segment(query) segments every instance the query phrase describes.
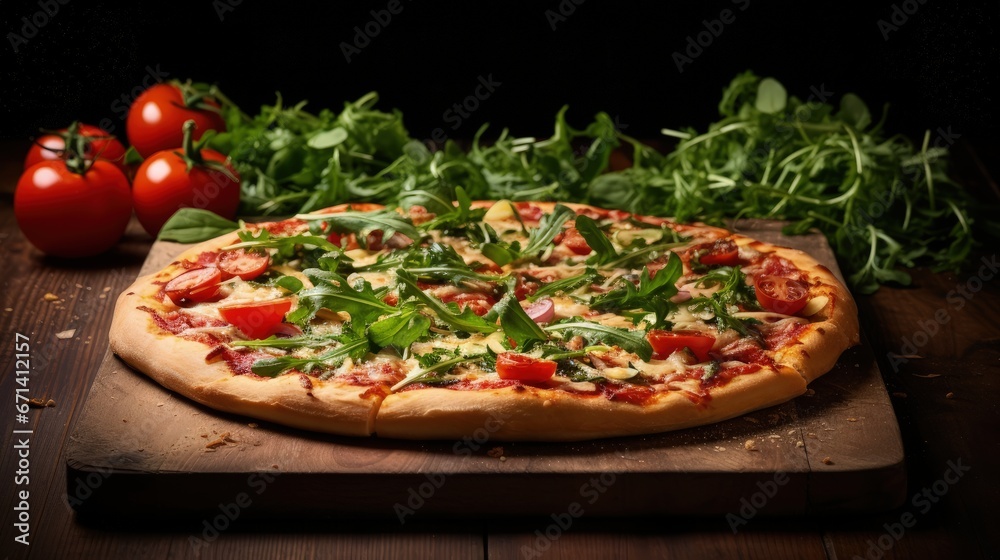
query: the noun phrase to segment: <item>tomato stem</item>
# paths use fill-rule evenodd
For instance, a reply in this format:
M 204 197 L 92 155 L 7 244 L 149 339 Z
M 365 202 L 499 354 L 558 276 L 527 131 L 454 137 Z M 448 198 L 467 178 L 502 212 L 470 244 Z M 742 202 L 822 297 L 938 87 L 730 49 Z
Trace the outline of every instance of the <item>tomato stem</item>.
M 88 150 L 90 143 L 88 139 L 83 135 L 79 133 L 79 121 L 73 121 L 69 126 L 64 137 L 64 147 L 63 156 L 65 160 L 67 168 L 72 172 L 83 176 L 91 168 L 92 162 L 87 161 L 85 156 Z

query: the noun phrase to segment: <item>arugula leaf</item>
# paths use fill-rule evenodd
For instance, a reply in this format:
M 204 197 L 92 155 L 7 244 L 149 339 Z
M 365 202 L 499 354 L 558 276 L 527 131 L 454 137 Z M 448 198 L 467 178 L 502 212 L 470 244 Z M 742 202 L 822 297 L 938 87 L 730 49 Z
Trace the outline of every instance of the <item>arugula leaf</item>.
M 298 235 L 282 237 L 272 236 L 268 230 L 262 229 L 256 233 L 249 231 L 239 231 L 241 242 L 225 247 L 225 251 L 242 248 L 255 248 L 259 249 L 270 248 L 276 248 L 281 255 L 288 256 L 294 253 L 294 249 L 298 246 L 310 246 L 329 251 L 340 251 L 339 247 L 331 243 L 324 237 L 312 235 Z
M 594 255 L 588 258 L 587 263 L 599 266 L 605 264 L 612 260 L 616 259 L 619 255 L 603 231 L 602 232 L 594 219 L 584 215 L 577 216 L 575 226 L 581 235 L 594 252 Z
M 746 276 L 739 267 L 721 267 L 713 270 L 704 276 L 697 282 L 697 286 L 703 287 L 721 284 L 720 289 L 712 295 L 724 305 L 741 305 L 750 310 L 760 309 L 754 287 L 746 282 Z
M 487 322 L 468 308 L 461 312 L 455 303 L 445 303 L 435 297 L 427 294 L 418 287 L 416 278 L 406 270 L 397 270 L 397 279 L 402 286 L 402 293 L 407 296 L 415 298 L 426 307 L 435 313 L 438 319 L 461 332 L 480 333 L 491 333 L 500 329 L 497 325 Z
M 433 242 L 426 246 L 412 246 L 408 251 L 397 250 L 380 259 L 376 263 L 363 267 L 356 267 L 358 271 L 375 270 L 392 270 L 403 268 L 420 279 L 435 281 L 448 281 L 458 285 L 470 280 L 487 281 L 502 281 L 504 277 L 493 274 L 485 274 L 476 272 L 456 251 L 452 246 Z
M 404 304 L 399 312 L 383 317 L 368 326 L 367 333 L 370 340 L 378 347 L 392 346 L 401 354 L 415 342 L 429 335 L 431 323 L 429 318 L 421 314 L 415 305 Z
M 649 313 L 653 313 L 655 318 L 649 328 L 662 328 L 669 325 L 665 318 L 677 307 L 668 299 L 677 294 L 676 282 L 683 272 L 682 262 L 676 254 L 671 252 L 666 266 L 658 271 L 655 276 L 651 276 L 648 268 L 644 268 L 641 274 L 638 288 L 629 280 L 620 278 L 615 289 L 593 298 L 592 307 L 596 309 L 624 313 L 633 317 L 633 321 L 637 323 Z M 638 309 L 643 313 L 633 313 Z
M 366 212 L 350 211 L 338 213 L 301 214 L 294 216 L 298 219 L 310 221 L 322 221 L 327 223 L 329 228 L 335 231 L 355 233 L 359 243 L 364 244 L 368 235 L 375 230 L 382 230 L 382 238 L 387 241 L 394 233 L 399 232 L 414 241 L 419 241 L 421 237 L 419 230 L 415 227 L 409 219 L 392 210 L 381 209 L 374 211 Z
M 505 335 L 515 341 L 516 348 L 521 351 L 530 350 L 534 345 L 548 341 L 548 336 L 544 330 L 527 315 L 512 292 L 508 292 L 496 305 L 494 309 L 498 315 L 501 327 Z
M 472 209 L 471 205 L 472 201 L 465 189 L 459 186 L 455 190 L 455 200 L 457 204 L 453 206 L 449 204 L 450 211 L 441 213 L 434 218 L 418 226 L 421 231 L 443 230 L 451 234 L 469 234 L 465 231 L 471 227 L 476 226 L 481 222 L 486 212 L 486 208 Z
M 583 273 L 575 276 L 566 277 L 543 285 L 533 294 L 525 298 L 532 302 L 545 297 L 548 297 L 562 293 L 565 294 L 570 293 L 585 285 L 592 284 L 598 281 L 602 277 L 594 268 L 587 268 Z
M 563 225 L 576 213 L 571 209 L 561 204 L 557 204 L 551 213 L 544 215 L 540 221 L 539 227 L 530 229 L 523 250 L 519 242 L 507 243 L 499 239 L 495 232 L 490 227 L 488 232 L 482 231 L 474 236 L 480 236 L 496 238 L 492 241 L 481 243 L 480 252 L 499 266 L 504 266 L 513 262 L 537 258 L 539 254 L 551 246 L 553 240 L 563 229 Z
M 476 362 L 483 359 L 483 355 L 477 356 L 458 356 L 449 360 L 440 360 L 426 367 L 421 366 L 411 372 L 398 383 L 392 386 L 392 391 L 397 391 L 405 387 L 411 383 L 439 383 L 444 381 L 440 376 L 450 371 L 452 368 L 460 364 L 467 364 Z
M 182 243 L 195 243 L 214 238 L 239 229 L 239 224 L 224 218 L 207 210 L 194 208 L 181 208 L 168 219 L 161 229 L 157 237 L 158 240 L 174 241 Z
M 286 316 L 289 321 L 298 324 L 303 324 L 311 320 L 319 309 L 324 308 L 334 312 L 344 311 L 348 313 L 353 323 L 368 323 L 385 314 L 395 312 L 396 308 L 385 303 L 373 289 L 370 283 L 361 278 L 356 279 L 354 286 L 349 286 L 347 280 L 332 273 L 316 269 L 307 269 L 302 272 L 314 282 L 315 287 L 299 292 L 299 308 Z
M 687 307 L 696 313 L 709 312 L 713 314 L 716 327 L 720 332 L 730 329 L 734 330 L 742 336 L 752 338 L 763 345 L 763 338 L 760 332 L 751 326 L 760 322 L 754 319 L 744 319 L 733 317 L 722 302 L 714 296 L 694 298 L 687 302 Z
M 636 331 L 608 326 L 586 320 L 580 317 L 573 317 L 553 323 L 543 328 L 547 332 L 559 333 L 566 340 L 573 336 L 581 336 L 590 344 L 597 342 L 618 346 L 627 351 L 636 353 L 642 360 L 647 361 L 652 358 L 652 348 L 646 339 L 644 331 Z
M 252 340 L 235 340 L 229 343 L 233 347 L 253 347 L 284 348 L 288 349 L 301 348 L 313 348 L 327 346 L 342 339 L 342 334 L 318 335 L 313 335 L 309 334 L 292 337 L 280 337 L 272 336 L 266 339 Z
M 277 286 L 291 293 L 298 293 L 304 286 L 303 282 L 294 276 L 284 275 L 277 279 L 274 283 Z
M 298 358 L 291 356 L 287 356 L 271 358 L 264 358 L 256 361 L 251 367 L 251 371 L 259 376 L 274 377 L 290 369 L 294 368 L 306 373 L 317 367 L 338 367 L 346 358 L 351 357 L 356 359 L 368 352 L 368 340 L 364 338 L 356 338 L 332 350 L 311 358 Z M 332 375 L 332 371 L 324 375 L 320 375 L 320 379 L 325 379 Z

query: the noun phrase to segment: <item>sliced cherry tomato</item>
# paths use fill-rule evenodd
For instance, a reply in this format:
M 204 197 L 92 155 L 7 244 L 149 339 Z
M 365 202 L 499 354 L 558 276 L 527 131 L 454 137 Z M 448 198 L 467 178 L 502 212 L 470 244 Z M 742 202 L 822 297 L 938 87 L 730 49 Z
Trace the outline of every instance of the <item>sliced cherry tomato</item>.
M 97 126 L 79 123 L 76 129 L 76 135 L 88 138 L 87 151 L 81 155 L 87 160 L 99 159 L 114 163 L 123 173 L 128 174 L 129 170 L 124 161 L 125 148 L 122 143 L 113 136 Z M 40 162 L 64 159 L 66 155 L 66 142 L 69 128 L 60 130 L 53 134 L 46 134 L 37 139 L 26 156 L 24 165 L 26 169 Z
M 544 214 L 543 210 L 540 207 L 529 202 L 515 202 L 514 206 L 523 221 L 530 222 L 538 222 Z
M 756 295 L 758 300 L 764 308 L 777 313 L 792 315 L 804 308 L 808 300 L 808 285 L 800 281 L 772 275 L 757 276 L 754 281 Z
M 209 267 L 190 270 L 179 275 L 171 280 L 165 285 L 164 290 L 169 298 L 177 305 L 183 305 L 191 303 L 207 301 L 217 295 L 222 277 L 221 271 L 214 267 Z
M 496 303 L 496 300 L 491 296 L 487 294 L 475 292 L 469 293 L 459 293 L 446 295 L 442 297 L 442 301 L 456 303 L 460 309 L 471 309 L 477 315 L 482 316 L 489 312 Z
M 738 248 L 734 242 L 727 239 L 714 242 L 706 248 L 700 250 L 705 251 L 700 256 L 699 261 L 702 265 L 711 266 L 717 265 L 722 266 L 734 266 L 740 264 Z
M 569 227 L 564 230 L 564 235 L 561 244 L 564 245 L 574 253 L 581 256 L 590 254 L 592 250 L 583 237 L 575 227 Z
M 498 374 L 501 379 L 527 381 L 545 381 L 551 378 L 555 373 L 557 365 L 555 361 L 539 359 L 515 352 L 505 352 L 497 355 L 496 368 Z
M 666 359 L 675 351 L 688 348 L 692 351 L 698 360 L 703 362 L 709 360 L 709 352 L 715 343 L 716 337 L 695 331 L 677 330 L 679 331 L 651 330 L 646 336 L 654 351 L 653 358 L 658 359 Z
M 67 161 L 56 160 L 38 163 L 24 172 L 18 181 L 14 195 L 14 213 L 24 235 L 33 245 L 46 254 L 61 257 L 84 257 L 96 255 L 108 250 L 120 240 L 129 222 L 132 207 L 128 179 L 113 163 L 97 160 L 81 169 L 82 161 L 70 163 L 76 170 L 70 168 Z
M 237 276 L 244 280 L 253 280 L 265 272 L 270 265 L 270 258 L 266 252 L 254 251 L 248 251 L 243 248 L 229 251 L 224 251 L 219 258 L 218 266 L 225 277 L 229 278 Z
M 278 300 L 257 302 L 243 305 L 220 307 L 218 310 L 223 319 L 236 327 L 247 336 L 252 339 L 261 339 L 270 336 L 282 323 L 284 316 L 291 309 L 292 299 L 284 298 Z
M 145 91 L 131 104 L 126 123 L 126 130 L 129 142 L 143 157 L 148 157 L 159 151 L 176 149 L 182 145 L 183 135 L 182 126 L 188 120 L 194 120 L 197 126 L 196 141 L 208 130 L 226 131 L 225 123 L 219 112 L 219 104 L 213 99 L 196 90 L 190 85 L 177 82 L 156 84 Z

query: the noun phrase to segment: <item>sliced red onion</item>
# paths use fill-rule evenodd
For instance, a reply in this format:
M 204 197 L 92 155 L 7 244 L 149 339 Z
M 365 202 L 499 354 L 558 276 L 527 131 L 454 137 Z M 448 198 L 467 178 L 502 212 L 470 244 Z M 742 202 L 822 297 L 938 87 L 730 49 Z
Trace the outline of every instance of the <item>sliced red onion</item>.
M 692 299 L 691 293 L 686 290 L 679 290 L 675 296 L 671 297 L 671 301 L 675 303 L 681 303 Z
M 302 335 L 303 331 L 297 326 L 293 324 L 283 322 L 275 327 L 272 333 L 273 334 L 279 337 L 292 337 Z
M 526 308 L 525 309 L 526 314 L 536 323 L 548 323 L 554 318 L 555 314 L 554 304 L 551 299 L 547 298 L 535 302 Z

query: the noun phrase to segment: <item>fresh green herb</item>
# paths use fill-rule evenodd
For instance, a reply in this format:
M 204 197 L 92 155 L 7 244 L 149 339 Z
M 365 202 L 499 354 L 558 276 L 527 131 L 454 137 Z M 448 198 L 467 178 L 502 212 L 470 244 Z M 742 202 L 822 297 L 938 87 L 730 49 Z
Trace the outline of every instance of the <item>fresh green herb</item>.
M 397 250 L 385 255 L 372 265 L 355 268 L 360 271 L 377 270 L 394 270 L 403 268 L 421 280 L 430 281 L 447 281 L 459 285 L 471 280 L 482 281 L 501 281 L 503 277 L 493 274 L 485 274 L 477 272 L 460 256 L 452 246 L 433 242 L 425 246 L 412 246 L 407 250 Z
M 396 276 L 402 288 L 402 295 L 414 298 L 435 314 L 439 320 L 449 325 L 460 332 L 479 333 L 492 333 L 499 329 L 496 324 L 489 323 L 468 308 L 461 312 L 455 303 L 445 303 L 435 297 L 427 294 L 418 287 L 416 277 L 405 270 L 398 270 Z
M 501 328 L 506 336 L 514 340 L 517 350 L 522 351 L 530 350 L 534 345 L 547 341 L 548 336 L 544 330 L 528 316 L 512 292 L 510 291 L 494 306 L 494 310 L 498 314 Z
M 352 322 L 364 324 L 370 323 L 382 315 L 397 312 L 396 308 L 385 303 L 366 280 L 358 278 L 353 286 L 349 286 L 347 280 L 333 273 L 316 269 L 306 269 L 303 273 L 314 283 L 315 287 L 299 292 L 299 308 L 287 315 L 287 320 L 297 324 L 304 324 L 313 318 L 318 310 L 323 308 L 333 311 L 344 311 L 350 315 Z
M 207 210 L 194 208 L 181 208 L 168 219 L 161 229 L 157 237 L 158 240 L 173 241 L 183 243 L 192 243 L 199 242 L 226 234 L 239 229 L 239 224 L 224 218 Z
M 307 373 L 318 367 L 338 367 L 346 358 L 361 359 L 369 350 L 367 338 L 357 338 L 343 344 L 337 348 L 311 358 L 298 358 L 291 356 L 287 356 L 271 358 L 264 358 L 256 361 L 251 367 L 251 371 L 259 376 L 274 377 L 292 368 Z M 320 379 L 326 378 L 321 374 Z M 327 378 L 332 372 L 326 374 Z
M 279 287 L 291 293 L 298 293 L 304 286 L 301 280 L 293 276 L 288 275 L 284 275 L 275 280 L 274 284 Z
M 638 289 L 630 280 L 620 278 L 615 288 L 594 298 L 592 305 L 594 309 L 616 312 L 631 316 L 636 324 L 650 313 L 654 314 L 655 319 L 649 328 L 669 328 L 666 317 L 676 309 L 676 305 L 671 302 L 670 298 L 677 294 L 676 282 L 684 271 L 682 263 L 675 253 L 670 253 L 666 266 L 658 271 L 655 276 L 651 276 L 648 268 L 643 268 L 639 281 Z
M 636 331 L 608 326 L 586 320 L 580 317 L 574 317 L 552 323 L 543 328 L 546 332 L 559 333 L 565 340 L 574 336 L 581 336 L 589 344 L 600 343 L 618 346 L 627 351 L 636 353 L 642 360 L 647 361 L 652 358 L 652 348 L 646 339 L 644 331 Z
M 259 347 L 291 349 L 300 348 L 316 348 L 330 345 L 341 340 L 342 335 L 338 334 L 331 334 L 329 335 L 303 335 L 292 337 L 280 337 L 272 336 L 266 339 L 254 340 L 235 340 L 229 343 L 232 347 L 250 347 L 255 348 Z
M 418 382 L 423 383 L 440 383 L 448 381 L 441 377 L 457 365 L 474 363 L 483 359 L 482 355 L 476 356 L 459 356 L 446 360 L 440 360 L 426 367 L 420 367 L 409 373 L 406 377 L 391 388 L 392 391 L 397 391 L 409 384 Z
M 523 248 L 516 242 L 508 245 L 500 241 L 485 243 L 480 248 L 483 254 L 495 262 L 498 266 L 503 266 L 512 262 L 537 258 L 539 254 L 551 246 L 553 240 L 561 232 L 565 223 L 575 214 L 574 210 L 557 203 L 552 212 L 543 216 L 538 227 L 530 230 L 528 239 L 525 243 Z
M 568 277 L 545 284 L 539 288 L 536 292 L 527 298 L 530 301 L 535 301 L 539 299 L 559 294 L 568 294 L 586 285 L 592 284 L 600 279 L 601 275 L 593 268 L 588 268 L 581 274 Z
M 410 303 L 404 303 L 396 313 L 382 317 L 377 321 L 369 325 L 367 331 L 369 339 L 378 347 L 385 347 L 390 346 L 394 348 L 401 354 L 415 342 L 428 336 L 431 322 L 428 317 L 420 313 L 417 305 Z
M 698 281 L 696 285 L 700 287 L 708 287 L 716 285 L 722 285 L 713 296 L 724 305 L 741 305 L 747 309 L 755 310 L 760 308 L 756 295 L 754 287 L 746 281 L 746 276 L 739 267 L 719 267 L 709 272 Z
M 421 234 L 409 219 L 394 211 L 388 210 L 377 210 L 369 212 L 361 212 L 351 211 L 339 213 L 299 214 L 296 218 L 309 221 L 325 221 L 330 229 L 342 233 L 346 232 L 355 233 L 360 244 L 366 243 L 367 235 L 376 230 L 382 231 L 382 240 L 388 240 L 394 233 L 398 232 L 415 241 L 420 241 Z
M 585 215 L 581 215 L 576 218 L 575 226 L 590 248 L 594 251 L 594 255 L 587 259 L 588 264 L 600 266 L 618 258 L 619 256 L 617 252 L 605 234 L 593 219 Z
M 743 336 L 752 338 L 763 344 L 763 339 L 759 331 L 752 326 L 760 322 L 754 319 L 745 319 L 733 317 L 724 303 L 714 294 L 710 297 L 700 297 L 689 300 L 686 304 L 689 309 L 697 313 L 709 312 L 714 316 L 712 320 L 720 332 L 731 329 Z

